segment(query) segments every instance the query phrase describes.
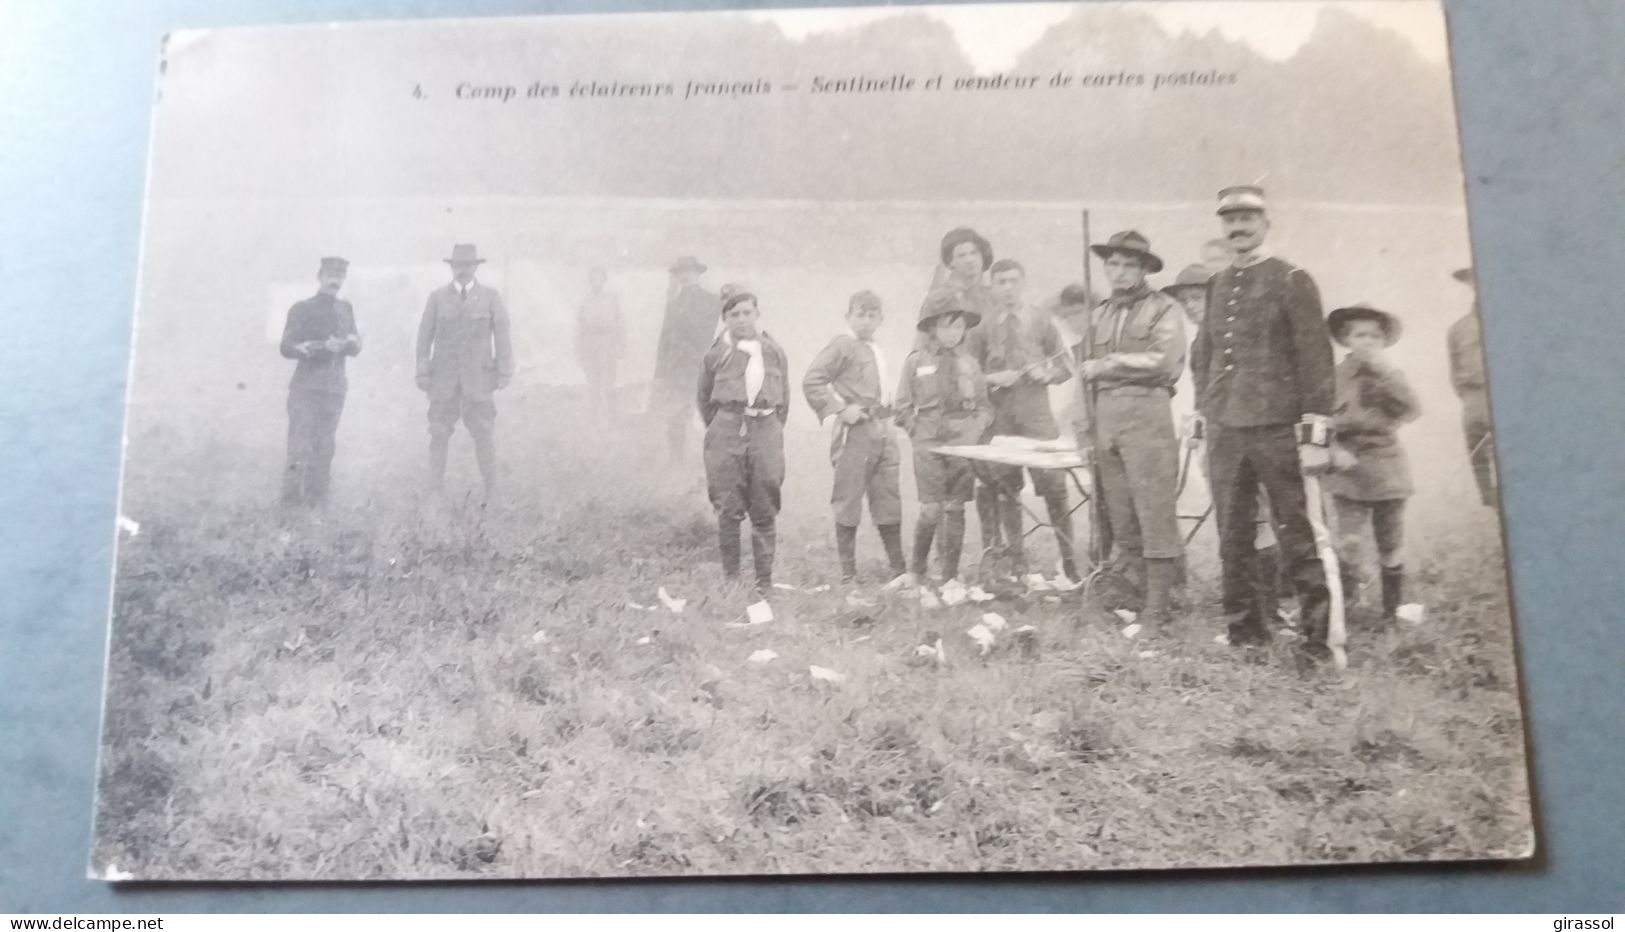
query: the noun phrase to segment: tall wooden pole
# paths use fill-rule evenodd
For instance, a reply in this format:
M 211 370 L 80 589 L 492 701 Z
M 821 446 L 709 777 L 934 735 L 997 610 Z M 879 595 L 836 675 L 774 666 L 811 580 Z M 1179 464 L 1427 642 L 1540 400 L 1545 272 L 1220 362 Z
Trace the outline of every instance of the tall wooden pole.
M 1091 579 L 1105 567 L 1111 549 L 1111 534 L 1102 491 L 1098 466 L 1098 452 L 1093 452 L 1085 457 L 1091 476 L 1090 543 Z M 1092 357 L 1095 345 L 1095 308 L 1093 304 L 1090 215 L 1086 208 L 1081 212 L 1083 283 L 1089 301 L 1083 346 L 1079 355 L 1085 361 Z M 1095 385 L 1082 379 L 1080 363 L 1080 384 L 1087 422 L 1088 441 L 1092 441 L 1097 418 Z

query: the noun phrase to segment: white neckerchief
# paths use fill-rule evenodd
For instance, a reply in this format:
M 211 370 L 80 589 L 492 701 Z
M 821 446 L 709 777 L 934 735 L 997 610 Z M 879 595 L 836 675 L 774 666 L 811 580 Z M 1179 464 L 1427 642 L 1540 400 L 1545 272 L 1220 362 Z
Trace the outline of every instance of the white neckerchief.
M 759 334 L 757 339 L 736 340 L 732 337 L 731 332 L 727 332 L 727 337 L 731 345 L 738 351 L 746 353 L 748 357 L 745 374 L 746 390 L 746 403 L 751 406 L 755 405 L 765 381 L 765 365 L 762 358 L 762 346 Z
M 882 406 L 889 404 L 889 392 L 887 388 L 889 384 L 888 371 L 885 359 L 878 343 L 871 338 L 866 340 L 859 337 L 853 331 L 852 336 L 872 352 L 875 360 L 880 388 L 879 402 Z

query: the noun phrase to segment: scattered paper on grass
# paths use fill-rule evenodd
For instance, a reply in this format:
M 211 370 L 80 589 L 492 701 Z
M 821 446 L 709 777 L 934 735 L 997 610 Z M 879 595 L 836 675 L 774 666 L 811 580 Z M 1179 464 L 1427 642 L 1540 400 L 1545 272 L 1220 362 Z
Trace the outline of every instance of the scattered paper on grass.
M 1041 592 L 1052 591 L 1052 587 L 1047 579 L 1042 575 L 1038 573 L 1032 573 L 1025 576 L 1022 580 L 1030 592 Z
M 1007 625 L 1006 619 L 1000 615 L 995 613 L 984 613 L 981 617 L 981 621 L 989 629 L 996 632 L 1004 630 Z
M 986 591 L 978 585 L 972 586 L 967 590 L 967 595 L 970 600 L 974 602 L 985 602 L 993 600 L 994 596 Z
M 543 630 L 537 630 L 531 637 L 531 641 L 537 644 L 541 644 L 547 642 L 547 633 Z
M 1058 596 L 1048 595 L 1043 597 L 1043 601 L 1047 603 L 1059 603 L 1060 599 Z
M 813 679 L 833 683 L 839 683 L 845 681 L 847 677 L 843 674 L 830 669 L 814 665 L 809 665 L 809 673 Z
M 940 587 L 939 594 L 942 601 L 945 605 L 952 606 L 960 604 L 966 600 L 969 594 L 967 589 L 959 579 L 954 578 L 947 581 Z
M 1399 620 L 1409 623 L 1416 624 L 1422 623 L 1425 619 L 1425 607 L 1419 603 L 1406 603 L 1398 607 L 1395 612 L 1395 617 Z
M 770 604 L 765 600 L 760 600 L 747 606 L 747 618 L 750 625 L 769 623 L 775 619 Z
M 687 604 L 687 600 L 673 597 L 664 587 L 660 587 L 657 592 L 657 596 L 662 605 L 675 614 L 682 614 Z
M 1142 650 L 1137 653 L 1137 657 L 1141 659 L 1149 659 L 1161 656 L 1162 651 L 1154 650 Z
M 644 636 L 635 640 L 634 644 L 640 646 L 646 646 L 652 643 L 652 636 Z
M 658 610 L 656 607 L 635 602 L 629 601 L 625 603 L 627 607 L 636 610 L 653 612 Z
M 978 624 L 967 630 L 967 635 L 977 644 L 979 652 L 984 655 L 988 653 L 995 644 L 995 635 L 984 624 Z
M 831 587 L 829 584 L 821 584 L 808 589 L 809 592 L 819 593 L 829 591 Z
M 919 596 L 921 607 L 928 609 L 936 609 L 942 607 L 942 602 L 929 589 L 921 587 Z
M 1280 630 L 1281 635 L 1290 638 L 1296 638 L 1300 636 L 1299 632 L 1295 628 L 1287 627 L 1282 627 Z
M 786 591 L 799 591 L 797 587 L 791 584 L 780 582 L 773 583 L 773 588 Z
M 878 604 L 874 601 L 850 594 L 849 593 L 845 598 L 846 604 L 854 608 L 873 608 Z
M 1126 624 L 1131 624 L 1137 622 L 1137 613 L 1128 609 L 1119 609 L 1113 610 L 1113 614 Z
M 768 663 L 780 656 L 770 649 L 761 649 L 752 653 L 748 658 L 749 662 L 756 663 Z
M 1216 644 L 1227 646 L 1231 643 L 1227 633 L 1220 633 L 1213 638 L 1213 642 Z
M 111 882 L 125 882 L 135 880 L 135 874 L 119 869 L 115 863 L 110 863 L 103 873 L 103 880 Z
M 1127 625 L 1120 631 L 1125 638 L 1132 639 L 1136 637 L 1142 630 L 1142 626 L 1138 622 Z
M 117 525 L 118 529 L 124 531 L 133 537 L 138 535 L 140 531 L 140 524 L 127 516 L 121 514 L 117 518 Z

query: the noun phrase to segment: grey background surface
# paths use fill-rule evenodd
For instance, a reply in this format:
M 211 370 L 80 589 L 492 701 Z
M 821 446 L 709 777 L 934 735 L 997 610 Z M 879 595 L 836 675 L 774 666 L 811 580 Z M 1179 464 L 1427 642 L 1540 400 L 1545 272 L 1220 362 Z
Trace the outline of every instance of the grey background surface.
M 158 39 L 171 28 L 307 21 L 706 7 L 704 3 L 522 3 L 515 0 L 224 4 L 179 0 L 116 4 L 6 0 L 0 6 L 0 392 L 0 575 L 0 912 L 721 910 L 850 909 L 1161 911 L 1318 910 L 1603 911 L 1625 904 L 1625 626 L 1619 532 L 1625 528 L 1625 378 L 1622 374 L 1625 219 L 1625 4 L 1614 0 L 1529 4 L 1506 0 L 1448 3 L 1471 218 L 1482 298 L 1537 788 L 1542 855 L 1531 865 L 1146 874 L 880 878 L 434 885 L 112 887 L 83 877 L 88 847 L 125 376 L 137 267 L 150 106 Z

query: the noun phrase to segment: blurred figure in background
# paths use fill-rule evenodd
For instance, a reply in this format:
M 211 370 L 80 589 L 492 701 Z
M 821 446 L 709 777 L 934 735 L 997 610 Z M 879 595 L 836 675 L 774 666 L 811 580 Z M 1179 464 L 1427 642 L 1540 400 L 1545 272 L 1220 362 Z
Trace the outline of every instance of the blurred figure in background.
M 1448 345 L 1451 382 L 1462 403 L 1462 423 L 1471 462 L 1482 504 L 1490 507 L 1496 503 L 1497 481 L 1482 345 L 1481 329 L 1476 298 L 1466 314 L 1451 325 L 1448 332 Z M 1476 287 L 1473 269 L 1469 267 L 1456 270 L 1451 276 L 1472 290 Z
M 669 461 L 676 462 L 685 456 L 693 415 L 690 404 L 694 387 L 694 374 L 711 345 L 717 331 L 720 303 L 719 297 L 701 287 L 699 280 L 708 267 L 692 256 L 682 256 L 669 267 L 670 283 L 657 351 L 649 411 L 665 420 Z
M 324 504 L 329 492 L 331 464 L 335 451 L 336 432 L 348 389 L 344 360 L 361 352 L 361 343 L 350 302 L 337 298 L 347 276 L 348 261 L 335 256 L 320 259 L 317 294 L 290 307 L 280 345 L 282 357 L 299 360 L 290 383 L 287 407 L 289 417 L 287 462 L 282 484 L 281 501 L 286 506 L 318 506 Z
M 595 267 L 589 271 L 587 292 L 578 308 L 575 331 L 575 346 L 577 361 L 586 378 L 589 414 L 595 422 L 601 423 L 613 415 L 617 367 L 626 347 L 626 330 L 618 296 L 607 288 L 607 273 L 602 267 Z

